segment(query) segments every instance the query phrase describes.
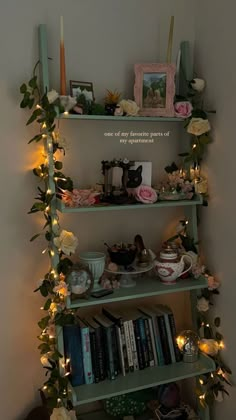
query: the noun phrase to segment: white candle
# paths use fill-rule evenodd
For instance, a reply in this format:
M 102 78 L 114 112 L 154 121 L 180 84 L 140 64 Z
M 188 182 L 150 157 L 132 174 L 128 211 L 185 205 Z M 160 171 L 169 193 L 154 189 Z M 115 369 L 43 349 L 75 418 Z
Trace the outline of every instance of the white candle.
M 60 19 L 60 40 L 62 44 L 64 41 L 64 27 L 63 16 L 61 16 Z

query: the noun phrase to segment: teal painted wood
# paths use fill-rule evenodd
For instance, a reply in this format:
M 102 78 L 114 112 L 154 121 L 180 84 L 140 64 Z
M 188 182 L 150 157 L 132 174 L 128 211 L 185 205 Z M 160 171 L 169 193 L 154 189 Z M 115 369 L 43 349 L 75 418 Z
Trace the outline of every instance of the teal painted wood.
M 102 120 L 109 121 L 127 121 L 136 123 L 137 122 L 183 122 L 184 120 L 185 119 L 174 117 L 145 117 L 139 116 L 135 117 L 121 116 L 117 116 L 95 115 L 88 115 L 68 114 L 61 114 L 57 117 L 60 119 L 77 120 L 89 120 L 104 121 Z
M 193 377 L 211 372 L 216 368 L 211 358 L 201 354 L 198 361 L 195 363 L 187 363 L 181 362 L 170 365 L 151 367 L 128 374 L 124 377 L 120 375 L 114 381 L 106 380 L 101 383 L 88 385 L 84 385 L 72 388 L 72 400 L 74 405 L 80 405 L 91 402 L 104 399 L 123 394 L 149 388 L 171 382 Z
M 102 205 L 83 207 L 79 207 L 75 208 L 71 207 L 66 207 L 61 200 L 57 200 L 57 209 L 62 213 L 76 213 L 106 211 L 114 211 L 131 210 L 156 208 L 171 207 L 194 206 L 202 204 L 202 196 L 197 196 L 192 200 L 167 201 L 160 201 L 156 203 L 152 204 L 141 204 L 121 205 L 105 205 L 107 206 Z
M 64 349 L 63 332 L 63 328 L 59 326 L 56 327 L 56 332 L 57 348 L 59 352 L 63 355 L 64 355 Z M 65 373 L 64 364 L 64 357 L 61 359 L 60 360 L 59 367 L 60 373 L 63 377 Z
M 39 27 L 39 50 L 40 62 L 41 76 L 41 80 L 43 91 L 43 92 L 48 91 L 49 91 L 49 77 L 48 56 L 47 35 L 47 29 L 45 24 L 40 24 Z
M 98 299 L 91 297 L 91 295 L 89 299 L 79 299 L 71 302 L 69 296 L 67 299 L 67 307 L 71 309 L 86 307 L 92 307 L 92 306 L 123 301 L 131 300 L 150 297 L 172 293 L 182 292 L 206 287 L 206 279 L 202 277 L 198 279 L 179 279 L 176 284 L 172 285 L 168 285 L 161 283 L 157 277 L 149 278 L 142 277 L 137 279 L 137 283 L 135 287 L 131 288 L 122 288 L 115 290 L 113 294 Z

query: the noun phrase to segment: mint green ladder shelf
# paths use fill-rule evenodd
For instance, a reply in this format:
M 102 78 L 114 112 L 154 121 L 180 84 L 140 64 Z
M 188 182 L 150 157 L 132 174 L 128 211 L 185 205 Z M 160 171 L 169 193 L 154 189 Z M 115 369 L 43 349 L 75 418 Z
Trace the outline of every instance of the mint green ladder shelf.
M 215 370 L 215 365 L 211 358 L 201 355 L 197 363 L 189 364 L 182 362 L 166 366 L 158 366 L 141 371 L 137 371 L 124 377 L 120 376 L 114 381 L 105 381 L 101 384 L 83 385 L 79 387 L 71 388 L 72 399 L 75 406 L 143 389 L 170 382 L 198 376 Z M 122 289 L 115 292 L 112 297 L 108 296 L 99 301 L 91 298 L 87 300 L 67 301 L 67 307 L 73 309 L 83 307 L 90 307 L 95 305 L 135 299 L 161 295 L 169 293 L 178 293 L 189 290 L 191 297 L 192 313 L 194 326 L 196 323 L 196 303 L 197 291 L 202 288 L 206 287 L 206 280 L 202 278 L 195 281 L 188 279 L 179 281 L 175 286 L 171 287 L 160 284 L 156 279 L 150 279 L 147 285 L 138 285 L 134 288 L 126 290 Z M 189 221 L 189 231 L 196 242 L 198 241 L 197 222 L 197 205 L 202 204 L 201 197 L 197 197 L 193 201 L 179 202 L 167 202 L 157 203 L 153 205 L 121 206 L 102 206 L 79 209 L 68 209 L 64 207 L 62 203 L 57 201 L 56 198 L 52 201 L 51 212 L 52 219 L 58 219 L 57 210 L 63 213 L 128 210 L 133 211 L 140 210 L 144 211 L 148 208 L 153 208 L 153 211 L 158 211 L 159 207 L 182 206 Z M 49 80 L 47 41 L 46 25 L 39 25 L 39 45 L 41 68 L 41 80 L 43 89 L 48 91 L 50 87 Z M 160 118 L 136 117 L 132 118 L 124 117 L 88 116 L 61 115 L 59 118 L 74 120 L 110 120 L 108 121 L 119 120 L 137 122 L 171 122 L 182 121 L 176 118 Z M 45 146 L 49 165 L 49 175 L 48 188 L 54 193 L 55 189 L 53 157 L 51 140 L 47 139 Z M 63 337 L 61 328 L 57 328 L 57 332 L 58 350 L 64 355 Z M 59 259 L 56 248 L 51 258 L 52 269 L 56 270 Z M 209 409 L 203 410 L 199 409 L 199 415 L 202 420 L 210 420 Z M 57 234 L 57 230 L 53 230 L 54 234 Z

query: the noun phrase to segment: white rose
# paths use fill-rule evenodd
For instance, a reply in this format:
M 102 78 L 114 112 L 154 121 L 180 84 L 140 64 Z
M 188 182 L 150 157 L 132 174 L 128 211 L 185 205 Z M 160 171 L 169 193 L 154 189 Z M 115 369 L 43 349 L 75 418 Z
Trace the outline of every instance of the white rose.
M 64 407 L 59 407 L 61 408 L 54 408 L 53 411 L 52 415 L 50 416 L 50 420 L 72 420 L 72 416 L 71 418 L 69 411 Z
M 197 309 L 201 312 L 205 312 L 209 310 L 209 301 L 203 297 L 202 296 L 199 300 L 198 298 Z
M 48 92 L 47 95 L 48 100 L 50 104 L 54 103 L 59 96 L 58 92 L 56 90 L 52 90 Z
M 78 238 L 74 236 L 74 234 L 65 230 L 62 230 L 59 237 L 55 237 L 54 239 L 54 243 L 57 248 L 61 250 L 64 254 L 69 256 L 70 254 L 74 253 L 78 244 Z
M 213 339 L 201 339 L 199 343 L 199 346 L 200 350 L 208 355 L 212 356 L 216 356 L 219 350 L 219 346 L 217 341 Z
M 138 114 L 139 110 L 139 108 L 135 101 L 129 100 L 122 100 L 119 104 L 119 106 L 121 106 L 124 112 L 129 116 L 136 116 Z
M 199 136 L 209 131 L 210 131 L 211 127 L 209 122 L 207 119 L 197 118 L 192 118 L 189 123 L 187 127 L 187 132 L 196 136 Z
M 190 83 L 191 86 L 193 90 L 197 91 L 198 92 L 202 92 L 204 90 L 205 86 L 205 84 L 206 84 L 204 79 L 196 78 L 194 78 Z

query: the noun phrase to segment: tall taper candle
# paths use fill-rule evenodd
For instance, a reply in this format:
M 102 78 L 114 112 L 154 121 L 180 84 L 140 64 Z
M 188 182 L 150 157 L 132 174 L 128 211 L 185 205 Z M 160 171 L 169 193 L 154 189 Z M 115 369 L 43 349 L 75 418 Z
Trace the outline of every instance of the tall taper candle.
M 65 56 L 64 37 L 64 31 L 63 16 L 61 16 L 60 21 L 60 94 L 64 96 L 66 95 L 66 75 Z
M 170 26 L 169 33 L 168 45 L 167 52 L 167 57 L 166 61 L 167 63 L 171 63 L 172 51 L 173 38 L 174 24 L 174 16 L 171 16 Z

